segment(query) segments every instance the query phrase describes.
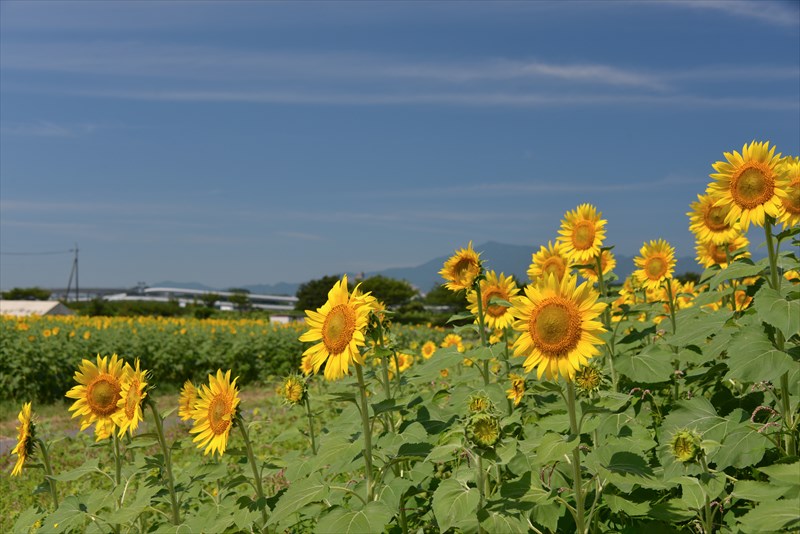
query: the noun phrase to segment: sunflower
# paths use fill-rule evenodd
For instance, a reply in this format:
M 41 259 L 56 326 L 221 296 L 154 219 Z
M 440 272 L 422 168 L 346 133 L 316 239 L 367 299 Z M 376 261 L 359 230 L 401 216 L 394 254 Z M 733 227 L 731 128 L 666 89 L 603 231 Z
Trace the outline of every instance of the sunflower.
M 616 259 L 610 250 L 602 250 L 600 257 L 601 259 L 601 265 L 602 273 L 604 276 L 611 272 L 616 266 Z M 596 283 L 599 279 L 596 265 L 592 265 L 592 266 L 585 268 L 579 270 L 580 275 L 585 279 Z
M 421 353 L 424 359 L 429 359 L 433 356 L 437 349 L 436 344 L 432 341 L 429 340 L 424 343 L 421 348 Z
M 588 359 L 600 353 L 595 346 L 603 343 L 597 336 L 604 331 L 602 324 L 594 320 L 607 305 L 597 302 L 598 293 L 586 282 L 576 287 L 576 276 L 565 276 L 560 283 L 551 274 L 547 279 L 526 287 L 524 295 L 513 298 L 512 314 L 519 319 L 513 325 L 521 334 L 513 345 L 515 356 L 525 356 L 524 369 L 528 373 L 536 366 L 538 379 L 545 373 L 548 379 L 558 377 L 559 373 L 569 380 L 573 379 L 577 370 L 588 363 Z
M 360 293 L 357 288 L 351 296 L 348 291 L 346 275 L 329 290 L 327 302 L 316 311 L 306 310 L 307 320 L 309 330 L 300 336 L 299 340 L 303 342 L 317 342 L 302 354 L 310 356 L 315 375 L 325 364 L 324 375 L 327 380 L 336 380 L 349 373 L 349 367 L 351 363 L 363 365 L 364 361 L 359 349 L 365 342 L 364 332 L 368 324 L 371 307 L 365 299 L 366 295 Z
M 581 204 L 575 210 L 566 212 L 559 231 L 563 252 L 569 259 L 571 264 L 586 264 L 594 262 L 594 258 L 600 253 L 602 242 L 605 237 L 605 228 L 606 220 L 601 219 L 602 214 L 598 212 L 595 207 L 589 204 Z
M 472 288 L 475 279 L 480 275 L 481 271 L 480 254 L 475 252 L 472 247 L 472 242 L 470 241 L 467 248 L 457 250 L 444 264 L 443 269 L 438 273 L 446 280 L 445 287 L 453 291 Z
M 676 263 L 674 256 L 674 248 L 669 245 L 665 240 L 660 239 L 658 240 L 645 243 L 640 250 L 640 256 L 634 259 L 635 265 L 639 268 L 634 273 L 638 281 L 647 289 L 657 290 L 665 280 L 672 278 L 673 271 Z
M 765 224 L 765 216 L 780 217 L 782 209 L 781 199 L 787 195 L 776 169 L 781 160 L 781 154 L 775 154 L 775 147 L 770 147 L 768 142 L 753 142 L 743 145 L 742 152 L 724 153 L 727 162 L 719 161 L 712 165 L 716 173 L 709 175 L 714 181 L 709 184 L 707 192 L 715 201 L 714 206 L 731 206 L 725 218 L 726 222 L 740 221 L 743 231 L 747 231 L 751 222 L 759 227 Z
M 118 410 L 118 403 L 121 398 L 123 367 L 124 362 L 114 353 L 110 358 L 97 356 L 96 364 L 84 359 L 73 377 L 80 385 L 73 386 L 66 394 L 67 398 L 77 399 L 69 409 L 75 412 L 72 417 L 81 417 L 81 431 L 87 428 L 95 422 L 95 429 L 96 441 L 110 437 L 114 430 L 115 424 L 112 417 Z
M 388 373 L 390 379 L 393 379 L 395 375 L 393 374 L 399 369 L 400 374 L 410 368 L 413 362 L 414 358 L 410 355 L 405 353 L 397 352 L 396 355 L 396 363 L 395 361 L 395 357 L 389 358 L 389 369 Z
M 698 195 L 698 201 L 691 204 L 692 211 L 687 213 L 690 218 L 689 228 L 698 241 L 711 242 L 718 244 L 729 242 L 741 233 L 741 227 L 738 221 L 726 222 L 726 217 L 732 208 L 728 205 L 715 206 L 715 200 L 709 195 Z
M 306 382 L 299 376 L 295 375 L 291 375 L 286 377 L 279 391 L 286 401 L 291 404 L 298 404 L 304 401 L 307 395 Z
M 503 329 L 510 325 L 513 319 L 508 307 L 498 304 L 489 304 L 493 296 L 508 302 L 519 290 L 511 276 L 506 277 L 502 272 L 499 277 L 495 271 L 488 271 L 485 280 L 480 280 L 482 306 L 486 325 L 491 329 Z M 469 311 L 478 317 L 477 291 L 470 291 L 467 295 Z
M 781 197 L 783 212 L 778 220 L 786 228 L 800 224 L 800 161 L 796 158 L 784 158 L 780 169 L 783 177 L 781 184 L 786 194 Z
M 558 241 L 554 242 L 548 241 L 547 247 L 541 246 L 539 251 L 532 255 L 532 262 L 527 270 L 527 274 L 530 280 L 534 283 L 552 273 L 560 281 L 568 270 L 569 259 L 565 251 L 565 247 Z
M 734 293 L 734 304 L 736 311 L 745 311 L 749 307 L 753 300 L 753 297 L 747 295 L 747 292 L 744 290 L 736 290 Z
M 312 355 L 308 354 L 309 355 L 304 355 L 301 359 L 300 369 L 304 376 L 308 376 L 312 374 L 314 370 L 312 359 Z
M 442 342 L 440 346 L 443 348 L 446 348 L 451 346 L 455 346 L 459 352 L 464 352 L 465 348 L 462 341 L 462 337 L 457 334 L 447 334 Z
M 136 359 L 134 368 L 126 362 L 123 373 L 121 392 L 121 397 L 117 404 L 118 410 L 112 415 L 112 419 L 119 429 L 118 434 L 121 438 L 127 430 L 132 435 L 140 423 L 143 419 L 143 415 L 141 405 L 143 400 L 147 395 L 145 390 L 147 385 L 146 378 L 146 371 L 140 370 L 140 361 Z
M 732 257 L 734 253 L 738 252 L 749 246 L 749 241 L 742 233 L 726 244 L 716 244 L 712 242 L 696 242 L 696 259 L 699 264 L 706 268 L 717 265 L 724 269 L 728 266 L 728 256 Z M 738 257 L 750 257 L 750 253 L 745 251 Z
M 32 417 L 31 402 L 26 402 L 23 406 L 18 415 L 19 425 L 17 428 L 18 435 L 17 444 L 11 453 L 16 454 L 18 458 L 12 471 L 11 476 L 18 476 L 21 472 L 25 461 L 33 454 L 35 447 L 35 426 L 32 421 Z
M 576 373 L 575 382 L 578 388 L 584 393 L 588 394 L 599 390 L 603 380 L 603 375 L 601 370 L 593 363 L 582 368 Z
M 674 456 L 678 460 L 684 463 L 693 461 L 702 453 L 700 436 L 693 431 L 684 429 L 676 432 L 672 437 L 668 446 L 669 450 Z
M 467 426 L 467 436 L 477 447 L 490 449 L 495 446 L 500 439 L 501 433 L 500 421 L 495 415 L 485 412 L 479 412 L 472 415 Z
M 184 422 L 192 418 L 196 401 L 198 396 L 197 389 L 191 381 L 192 380 L 186 380 L 180 394 L 178 414 Z
M 511 382 L 511 388 L 506 391 L 508 399 L 512 399 L 514 402 L 514 406 L 518 406 L 525 392 L 525 380 L 522 376 L 515 374 L 510 374 L 509 378 Z
M 189 433 L 198 434 L 193 438 L 193 442 L 198 442 L 197 448 L 205 448 L 204 454 L 217 451 L 220 455 L 224 454 L 232 425 L 240 400 L 236 384 L 237 377 L 231 383 L 230 379 L 231 371 L 229 370 L 223 375 L 222 371 L 218 370 L 216 376 L 209 374 L 209 384 L 201 386 L 192 416 L 195 422 Z

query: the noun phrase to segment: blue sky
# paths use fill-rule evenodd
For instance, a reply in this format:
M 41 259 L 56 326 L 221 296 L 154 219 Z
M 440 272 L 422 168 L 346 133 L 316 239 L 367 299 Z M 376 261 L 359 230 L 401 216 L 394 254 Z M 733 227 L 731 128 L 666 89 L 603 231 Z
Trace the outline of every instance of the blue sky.
M 708 183 L 712 163 L 751 140 L 771 140 L 783 154 L 800 154 L 800 8 L 797 2 L 423 2 L 20 2 L 0 1 L 0 286 L 65 286 L 72 262 L 69 254 L 32 256 L 17 253 L 60 251 L 79 244 L 81 286 L 129 286 L 171 279 L 224 287 L 259 283 L 300 282 L 323 275 L 416 265 L 474 242 L 497 241 L 530 246 L 532 252 L 556 236 L 563 213 L 586 201 L 596 205 L 608 222 L 607 242 L 620 254 L 635 255 L 644 240 L 667 238 L 682 256 L 695 255 L 686 212 Z M 757 227 L 749 232 L 754 244 L 763 240 Z

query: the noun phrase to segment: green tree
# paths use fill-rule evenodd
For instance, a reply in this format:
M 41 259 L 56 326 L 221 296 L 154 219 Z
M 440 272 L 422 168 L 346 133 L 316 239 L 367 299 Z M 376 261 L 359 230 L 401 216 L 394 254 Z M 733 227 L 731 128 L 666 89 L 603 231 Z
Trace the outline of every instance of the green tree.
M 237 310 L 241 311 L 245 311 L 249 309 L 251 304 L 249 296 L 249 290 L 237 288 L 233 288 L 229 290 L 232 294 L 229 298 L 230 302 L 234 305 Z
M 327 296 L 333 285 L 341 279 L 341 275 L 328 275 L 318 279 L 311 280 L 300 285 L 296 293 L 296 296 L 298 300 L 295 306 L 297 310 L 315 310 L 323 305 L 327 300 Z
M 375 275 L 362 281 L 360 286 L 363 292 L 371 292 L 373 296 L 390 308 L 402 305 L 407 303 L 418 294 L 418 291 L 414 288 L 405 280 L 400 280 L 380 275 Z
M 8 300 L 50 300 L 51 292 L 52 291 L 35 286 L 36 287 L 20 288 L 14 288 L 8 291 L 2 293 L 2 298 Z
M 200 296 L 200 299 L 205 307 L 213 308 L 216 302 L 220 300 L 220 295 L 216 293 L 211 292 L 205 293 Z
M 425 304 L 433 306 L 445 306 L 455 310 L 460 310 L 466 307 L 466 298 L 465 291 L 461 291 L 455 292 L 442 285 L 436 285 L 425 295 L 424 300 Z

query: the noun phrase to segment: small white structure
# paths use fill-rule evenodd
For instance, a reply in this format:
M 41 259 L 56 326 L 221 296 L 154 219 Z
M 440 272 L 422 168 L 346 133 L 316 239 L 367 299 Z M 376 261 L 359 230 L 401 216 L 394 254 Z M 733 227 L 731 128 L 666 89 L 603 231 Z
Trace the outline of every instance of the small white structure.
M 19 300 L 0 300 L 0 315 L 26 316 L 37 315 L 74 315 L 74 312 L 59 301 L 41 301 Z

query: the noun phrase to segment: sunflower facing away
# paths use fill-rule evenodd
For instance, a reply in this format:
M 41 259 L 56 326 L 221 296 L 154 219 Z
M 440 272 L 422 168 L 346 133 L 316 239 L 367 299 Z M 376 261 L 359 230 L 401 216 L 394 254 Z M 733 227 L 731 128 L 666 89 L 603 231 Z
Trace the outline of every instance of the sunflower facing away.
M 21 472 L 25 461 L 33 454 L 35 446 L 35 429 L 32 420 L 31 402 L 26 402 L 18 415 L 19 426 L 17 426 L 18 437 L 16 446 L 11 453 L 17 455 L 17 460 L 10 476 L 18 476 Z
M 529 267 L 527 273 L 530 280 L 534 283 L 552 273 L 560 281 L 568 270 L 569 259 L 565 251 L 565 247 L 558 241 L 554 242 L 549 241 L 547 246 L 541 246 L 540 250 L 532 255 L 532 262 Z
M 595 258 L 600 252 L 605 235 L 605 228 L 606 220 L 601 219 L 602 214 L 597 211 L 595 207 L 589 204 L 581 204 L 575 210 L 566 212 L 561 224 L 559 241 L 562 245 L 564 254 L 569 258 L 571 264 L 586 264 L 593 263 Z
M 741 233 L 741 227 L 738 221 L 726 222 L 726 217 L 731 209 L 729 205 L 714 206 L 715 201 L 710 195 L 698 195 L 698 201 L 691 203 L 692 211 L 687 213 L 690 218 L 689 228 L 698 241 L 720 244 L 729 242 Z
M 788 228 L 800 224 L 800 159 L 788 157 L 783 160 L 780 170 L 784 178 L 782 182 L 786 195 L 781 198 L 783 210 L 782 214 L 778 220 L 783 224 L 784 228 Z
M 723 153 L 727 161 L 719 161 L 712 165 L 716 173 L 709 175 L 714 181 L 709 184 L 707 192 L 715 201 L 715 206 L 730 206 L 730 210 L 724 219 L 728 222 L 740 221 L 743 231 L 747 231 L 751 222 L 758 226 L 764 226 L 766 215 L 776 218 L 782 214 L 781 198 L 786 196 L 784 181 L 775 170 L 781 160 L 781 154 L 775 154 L 775 147 L 770 148 L 769 142 L 753 142 L 743 146 L 741 155 L 738 151 Z
M 547 279 L 526 287 L 524 295 L 514 298 L 512 312 L 517 319 L 513 325 L 515 329 L 521 332 L 513 347 L 515 356 L 526 356 L 523 367 L 527 373 L 537 366 L 537 377 L 557 378 L 559 374 L 571 381 L 576 371 L 587 364 L 589 359 L 600 352 L 597 348 L 602 342 L 597 336 L 604 331 L 602 324 L 595 320 L 605 308 L 605 304 L 597 302 L 598 294 L 587 281 L 576 287 L 576 276 L 568 275 L 559 283 L 551 274 Z
M 143 399 L 147 396 L 146 389 L 147 385 L 146 378 L 146 371 L 140 370 L 140 363 L 137 358 L 133 368 L 126 362 L 123 373 L 121 392 L 121 397 L 117 404 L 118 410 L 112 415 L 112 419 L 119 429 L 118 434 L 121 438 L 127 430 L 132 435 L 134 431 L 138 428 L 139 423 L 143 420 L 143 415 L 141 406 Z
M 72 417 L 81 417 L 81 431 L 95 423 L 96 442 L 109 437 L 114 430 L 115 424 L 112 417 L 118 409 L 118 404 L 121 398 L 123 367 L 124 362 L 114 353 L 109 360 L 108 356 L 102 358 L 98 355 L 95 364 L 88 360 L 84 359 L 73 377 L 79 383 L 66 393 L 66 397 L 76 399 L 69 410 L 75 412 Z
M 602 273 L 604 277 L 616 267 L 616 259 L 610 250 L 603 250 L 600 256 Z M 594 282 L 598 282 L 599 278 L 596 265 L 591 267 L 580 269 L 579 272 L 584 279 Z
M 728 257 L 745 248 L 749 245 L 749 241 L 744 235 L 740 234 L 729 243 L 717 244 L 710 242 L 696 242 L 696 259 L 703 267 L 707 268 L 717 264 L 722 268 L 728 267 Z M 750 253 L 746 252 L 737 257 L 749 257 Z M 728 252 L 724 251 L 727 247 Z
M 186 380 L 180 393 L 178 414 L 183 422 L 193 418 L 194 407 L 198 397 L 197 389 L 191 381 L 192 380 Z
M 231 383 L 230 379 L 231 371 L 229 370 L 223 375 L 222 371 L 218 370 L 216 376 L 209 374 L 209 385 L 203 384 L 198 392 L 198 396 L 192 417 L 195 421 L 194 426 L 190 429 L 190 433 L 197 434 L 193 439 L 199 449 L 205 447 L 204 454 L 218 452 L 221 456 L 225 452 L 230 432 L 240 400 L 236 386 L 237 377 Z
M 304 352 L 304 357 L 309 354 L 315 375 L 324 364 L 325 366 L 324 375 L 327 380 L 336 380 L 349 373 L 350 363 L 364 365 L 364 360 L 358 348 L 365 345 L 364 331 L 368 323 L 371 306 L 365 301 L 365 296 L 355 291 L 351 296 L 348 292 L 346 275 L 329 290 L 327 302 L 316 311 L 306 310 L 306 320 L 309 330 L 300 336 L 299 340 L 303 342 L 318 342 Z
M 519 291 L 512 277 L 507 277 L 502 273 L 498 276 L 495 271 L 488 271 L 485 280 L 480 280 L 482 306 L 486 325 L 491 329 L 504 329 L 512 323 L 513 319 L 508 307 L 498 304 L 489 304 L 493 296 L 503 300 L 510 301 Z M 478 317 L 477 291 L 470 291 L 467 295 L 469 312 Z
M 443 268 L 439 273 L 445 280 L 445 287 L 453 291 L 457 291 L 471 288 L 475 279 L 480 275 L 481 270 L 480 255 L 473 250 L 471 240 L 467 248 L 457 250 L 444 264 Z
M 657 290 L 665 280 L 672 278 L 673 271 L 676 263 L 674 256 L 674 248 L 669 245 L 666 241 L 660 239 L 658 240 L 645 243 L 640 250 L 640 256 L 634 258 L 634 263 L 638 268 L 634 273 L 637 280 L 645 289 Z

